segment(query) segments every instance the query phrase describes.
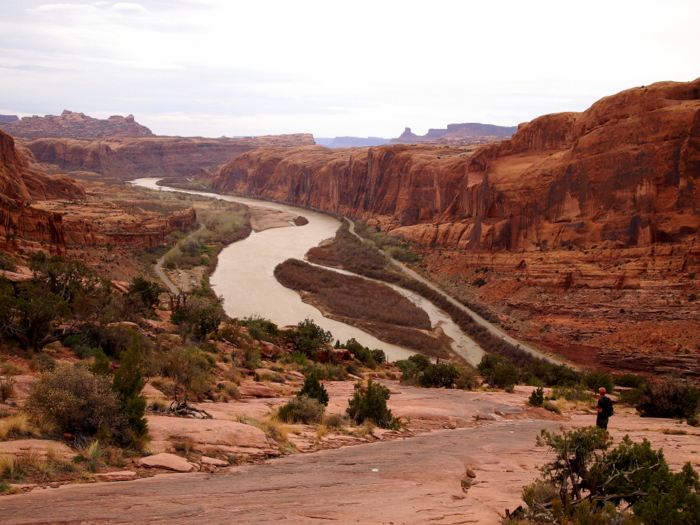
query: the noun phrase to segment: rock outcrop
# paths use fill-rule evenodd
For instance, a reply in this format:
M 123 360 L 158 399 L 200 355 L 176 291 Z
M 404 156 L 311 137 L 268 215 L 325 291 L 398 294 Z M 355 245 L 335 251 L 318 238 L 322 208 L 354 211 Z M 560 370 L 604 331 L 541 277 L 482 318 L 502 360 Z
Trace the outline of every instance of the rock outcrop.
M 90 171 L 126 180 L 144 176 L 177 177 L 207 176 L 208 172 L 214 172 L 222 165 L 234 159 L 240 154 L 257 148 L 270 146 L 291 147 L 314 144 L 313 136 L 309 134 L 213 139 L 197 137 L 163 137 L 113 138 L 102 140 L 80 140 L 69 138 L 41 138 L 30 141 L 25 144 L 39 163 L 52 165 L 56 171 Z
M 32 206 L 33 201 L 59 198 L 76 199 L 85 199 L 84 189 L 75 180 L 63 175 L 45 175 L 29 168 L 21 154 L 17 151 L 12 137 L 0 131 L 0 250 L 15 251 L 20 248 L 31 251 L 37 249 L 43 244 L 49 245 L 52 251 L 63 253 L 65 244 L 65 232 L 60 214 L 38 209 Z
M 14 121 L 10 120 L 6 122 L 0 121 L 0 129 L 13 136 L 25 139 L 50 138 L 96 139 L 110 137 L 136 137 L 153 136 L 151 130 L 137 123 L 132 114 L 125 117 L 117 115 L 104 119 L 98 119 L 79 113 L 64 110 L 60 116 L 53 115 L 24 117 L 20 120 L 15 117 Z

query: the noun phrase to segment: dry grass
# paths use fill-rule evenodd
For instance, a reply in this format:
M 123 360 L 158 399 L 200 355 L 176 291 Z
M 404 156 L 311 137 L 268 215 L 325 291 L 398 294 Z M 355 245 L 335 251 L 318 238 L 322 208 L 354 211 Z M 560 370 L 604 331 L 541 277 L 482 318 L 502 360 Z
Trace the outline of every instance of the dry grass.
M 0 440 L 20 439 L 30 437 L 37 437 L 42 434 L 41 430 L 30 421 L 26 414 L 20 413 L 6 418 L 0 422 L 3 426 L 0 426 Z

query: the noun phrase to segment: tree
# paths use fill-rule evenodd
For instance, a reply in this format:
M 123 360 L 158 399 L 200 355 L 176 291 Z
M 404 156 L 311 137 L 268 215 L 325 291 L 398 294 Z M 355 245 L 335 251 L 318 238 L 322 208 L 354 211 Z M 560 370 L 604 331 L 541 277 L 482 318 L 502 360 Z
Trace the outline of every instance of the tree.
M 318 380 L 317 372 L 314 369 L 305 380 L 303 387 L 297 395 L 297 397 L 306 396 L 318 400 L 322 405 L 327 406 L 329 402 L 329 396 L 324 386 Z
M 644 525 L 676 524 L 681 525 L 700 523 L 700 477 L 688 462 L 679 473 L 671 473 L 662 450 L 653 450 L 649 442 L 635 443 L 627 435 L 615 449 L 608 450 L 613 442 L 607 431 L 592 427 L 554 434 L 542 429 L 537 445 L 550 447 L 555 459 L 541 467 L 542 477 L 533 484 L 524 488 L 523 498 L 530 509 L 521 511 L 522 516 L 536 521 L 579 524 L 620 522 L 621 508 L 629 506 Z M 600 521 L 605 515 L 611 519 Z
M 141 438 L 146 436 L 148 432 L 147 422 L 144 416 L 146 405 L 146 399 L 140 394 L 145 385 L 141 360 L 141 346 L 139 333 L 134 330 L 129 348 L 120 355 L 121 366 L 114 375 L 113 384 L 114 389 L 119 395 L 121 411 L 125 416 L 136 438 Z
M 283 333 L 286 339 L 293 343 L 297 350 L 303 353 L 308 357 L 312 359 L 316 357 L 318 350 L 333 342 L 334 338 L 330 332 L 324 330 L 312 320 L 307 318 L 303 321 L 299 322 L 297 326 L 297 330 L 288 330 Z
M 383 428 L 398 428 L 400 424 L 387 407 L 386 403 L 390 396 L 389 389 L 378 383 L 374 383 L 370 377 L 366 387 L 359 382 L 355 384 L 353 397 L 349 401 L 346 412 L 351 419 L 356 423 L 361 423 L 367 420 L 371 420 L 377 425 Z
M 161 291 L 160 286 L 156 283 L 140 277 L 135 277 L 132 282 L 129 289 L 129 294 L 138 296 L 146 309 L 153 311 L 156 304 L 158 304 Z

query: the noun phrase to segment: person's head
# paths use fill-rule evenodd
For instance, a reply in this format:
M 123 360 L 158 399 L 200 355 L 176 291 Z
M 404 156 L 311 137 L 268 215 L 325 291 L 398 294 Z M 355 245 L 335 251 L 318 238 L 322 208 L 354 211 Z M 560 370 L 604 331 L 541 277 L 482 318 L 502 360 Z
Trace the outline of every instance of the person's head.
M 600 387 L 602 388 L 599 388 L 599 394 L 601 397 L 605 396 L 606 392 L 606 389 L 604 387 Z

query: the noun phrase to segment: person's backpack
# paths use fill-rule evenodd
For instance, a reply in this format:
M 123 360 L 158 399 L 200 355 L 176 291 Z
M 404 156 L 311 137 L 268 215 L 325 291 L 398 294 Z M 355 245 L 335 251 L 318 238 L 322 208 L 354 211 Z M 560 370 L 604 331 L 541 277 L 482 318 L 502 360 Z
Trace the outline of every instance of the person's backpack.
M 603 400 L 602 412 L 603 416 L 608 417 L 612 416 L 614 413 L 614 409 L 612 401 L 608 397 L 604 397 Z

